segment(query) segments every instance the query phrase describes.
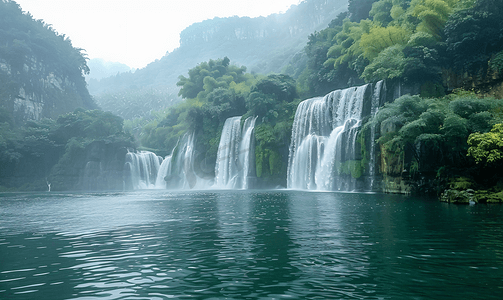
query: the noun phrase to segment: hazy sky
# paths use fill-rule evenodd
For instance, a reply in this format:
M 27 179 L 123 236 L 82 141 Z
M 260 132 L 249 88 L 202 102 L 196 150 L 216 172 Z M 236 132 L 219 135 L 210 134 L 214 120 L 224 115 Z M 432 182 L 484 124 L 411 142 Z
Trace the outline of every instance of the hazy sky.
M 85 49 L 89 58 L 100 58 L 110 61 L 123 63 L 134 68 L 141 68 L 165 55 L 166 51 L 171 51 L 179 46 L 179 33 L 191 24 L 215 17 L 244 16 L 254 17 L 263 16 L 286 11 L 291 5 L 298 4 L 300 0 L 123 0 L 15 0 L 23 10 L 31 13 L 35 19 L 42 19 L 60 33 L 69 36 L 74 46 Z

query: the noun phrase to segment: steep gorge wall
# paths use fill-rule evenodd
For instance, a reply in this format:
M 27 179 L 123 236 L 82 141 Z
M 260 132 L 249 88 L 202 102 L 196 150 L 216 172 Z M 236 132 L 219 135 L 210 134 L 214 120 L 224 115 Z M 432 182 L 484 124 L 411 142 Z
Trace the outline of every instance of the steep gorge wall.
M 93 100 L 89 94 L 83 74 L 89 71 L 82 49 L 74 48 L 69 38 L 56 32 L 52 27 L 41 20 L 34 20 L 30 14 L 23 12 L 20 6 L 14 1 L 0 1 L 0 110 L 2 117 L 1 122 L 12 121 L 19 126 L 29 120 L 39 120 L 44 117 L 54 118 L 63 113 L 72 111 L 79 107 L 87 109 L 96 108 Z
M 31 120 L 39 120 L 43 118 L 55 118 L 64 113 L 70 112 L 79 107 L 87 109 L 92 109 L 96 107 L 86 88 L 84 80 L 72 80 L 70 77 L 58 75 L 54 72 L 48 71 L 46 66 L 35 57 L 28 57 L 26 58 L 21 70 L 17 69 L 5 59 L 0 58 L 0 78 L 4 79 L 0 84 L 2 91 L 2 107 L 12 116 L 14 123 L 19 125 Z

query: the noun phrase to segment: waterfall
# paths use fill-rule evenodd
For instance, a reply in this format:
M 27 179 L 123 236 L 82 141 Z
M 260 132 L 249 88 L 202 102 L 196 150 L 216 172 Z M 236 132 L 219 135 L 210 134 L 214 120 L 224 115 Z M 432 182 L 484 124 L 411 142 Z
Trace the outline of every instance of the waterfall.
M 243 135 L 240 147 L 239 159 L 242 163 L 243 169 L 242 167 L 241 186 L 242 189 L 248 189 L 249 185 L 249 177 L 255 177 L 255 150 L 254 152 L 255 145 L 255 141 L 254 130 L 255 124 L 257 117 L 250 117 L 246 119 L 242 129 Z
M 172 155 L 169 155 L 165 157 L 160 166 L 156 177 L 155 188 L 159 189 L 163 189 L 166 188 L 166 184 L 165 177 L 171 174 L 171 165 Z
M 155 153 L 147 151 L 142 151 L 138 152 L 127 152 L 126 157 L 125 168 L 128 173 L 130 184 L 133 189 L 147 189 L 155 187 L 157 175 L 159 168 L 161 164 L 162 158 L 156 155 Z
M 176 160 L 176 167 L 177 174 L 181 175 L 180 181 L 177 188 L 186 189 L 191 189 L 195 187 L 197 183 L 197 177 L 194 171 L 195 145 L 195 137 L 193 133 L 191 134 L 186 134 L 183 139 L 184 141 L 178 153 Z
M 361 155 L 357 137 L 366 108 L 371 111 L 369 100 L 369 91 L 371 84 L 333 91 L 324 97 L 311 98 L 300 103 L 297 109 L 293 123 L 287 175 L 287 187 L 294 189 L 325 190 L 354 190 L 356 186 L 356 180 L 347 174 L 354 171 L 361 160 Z
M 160 188 L 181 189 L 191 189 L 197 187 L 201 187 L 203 180 L 197 176 L 194 169 L 195 159 L 195 137 L 193 133 L 186 133 L 173 149 L 172 154 L 165 158 L 166 163 L 164 165 L 163 173 L 158 175 L 163 177 L 157 186 Z M 167 179 L 163 182 L 165 178 Z
M 374 190 L 374 180 L 376 173 L 375 168 L 376 170 L 376 143 L 375 139 L 376 135 L 376 129 L 377 123 L 374 119 L 378 112 L 381 104 L 381 92 L 383 89 L 384 81 L 377 82 L 372 95 L 371 104 L 371 110 L 370 114 L 373 119 L 370 129 L 370 152 L 369 171 L 370 183 L 369 190 Z
M 223 127 L 217 154 L 217 159 L 215 165 L 215 174 L 214 187 L 219 188 L 240 188 L 244 189 L 248 188 L 248 180 L 250 176 L 254 176 L 252 170 L 254 170 L 254 129 L 256 117 L 250 117 L 246 119 L 241 129 L 241 116 L 228 118 L 225 122 Z
M 195 135 L 186 133 L 179 141 L 173 149 L 171 155 L 168 155 L 163 159 L 151 152 L 146 151 L 136 152 L 130 152 L 126 154 L 126 158 L 124 178 L 126 189 L 182 189 L 205 188 L 209 186 L 209 180 L 201 178 L 197 175 L 194 166 L 196 160 L 195 143 Z

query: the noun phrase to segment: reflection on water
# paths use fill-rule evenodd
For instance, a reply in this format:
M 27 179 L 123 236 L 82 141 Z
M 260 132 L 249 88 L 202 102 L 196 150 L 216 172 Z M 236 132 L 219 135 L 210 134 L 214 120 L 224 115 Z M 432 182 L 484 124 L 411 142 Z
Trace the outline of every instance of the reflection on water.
M 210 191 L 169 193 L 165 191 L 141 191 L 128 193 L 74 194 L 0 194 L 0 299 L 166 299 L 170 298 L 221 299 L 447 299 L 500 299 L 503 292 L 503 222 L 501 205 L 454 206 L 427 200 L 376 194 L 326 193 L 286 191 Z

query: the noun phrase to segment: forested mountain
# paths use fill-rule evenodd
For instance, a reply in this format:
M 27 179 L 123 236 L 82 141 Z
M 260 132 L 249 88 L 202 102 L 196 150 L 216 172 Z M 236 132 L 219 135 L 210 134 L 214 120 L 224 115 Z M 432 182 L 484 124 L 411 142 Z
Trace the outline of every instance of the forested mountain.
M 15 1 L 3 0 L 0 3 L 0 97 L 1 123 L 6 121 L 20 124 L 28 120 L 38 120 L 44 117 L 56 117 L 61 114 L 72 111 L 79 106 L 88 109 L 97 107 L 88 92 L 83 74 L 89 72 L 86 61 L 81 49 L 74 48 L 69 38 L 56 32 L 52 27 L 41 20 L 35 20 L 29 13 L 23 13 L 19 5 Z
M 176 84 L 179 76 L 200 62 L 211 59 L 227 57 L 234 63 L 240 66 L 245 64 L 249 72 L 265 74 L 272 72 L 280 73 L 287 66 L 295 55 L 303 50 L 309 34 L 317 30 L 323 29 L 340 13 L 347 10 L 347 0 L 306 0 L 297 5 L 291 7 L 285 14 L 276 14 L 265 17 L 252 18 L 244 17 L 216 18 L 191 25 L 180 34 L 180 47 L 160 59 L 133 73 L 129 72 L 103 79 L 99 82 L 89 81 L 89 91 L 96 96 L 97 101 L 104 109 L 108 109 L 129 119 L 132 114 L 112 110 L 120 104 L 125 103 L 136 105 L 136 113 L 141 112 L 139 106 L 133 103 L 135 99 L 141 98 L 143 103 L 148 101 L 150 109 L 159 109 L 178 101 Z M 151 94 L 160 93 L 156 100 L 150 102 Z M 132 93 L 136 97 L 129 97 Z M 147 109 L 143 114 L 149 113 Z M 145 96 L 141 96 L 144 90 Z

